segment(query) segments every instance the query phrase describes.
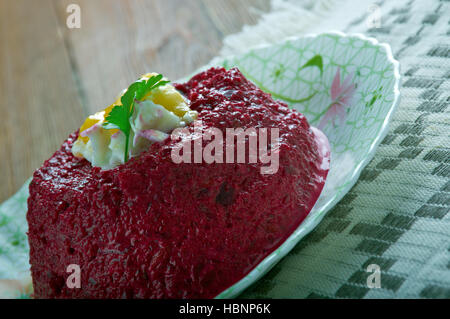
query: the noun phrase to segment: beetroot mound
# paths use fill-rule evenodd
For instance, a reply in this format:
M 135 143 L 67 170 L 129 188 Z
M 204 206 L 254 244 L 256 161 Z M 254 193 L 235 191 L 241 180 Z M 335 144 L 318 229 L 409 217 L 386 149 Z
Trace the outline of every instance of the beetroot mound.
M 322 160 L 315 138 L 304 116 L 273 99 L 250 82 L 236 69 L 214 68 L 193 77 L 189 82 L 175 86 L 191 101 L 191 108 L 197 110 L 205 127 L 217 127 L 225 132 L 225 128 L 274 127 L 279 128 L 280 144 L 279 168 L 276 174 L 262 175 L 259 168 L 268 164 L 228 163 L 175 164 L 171 158 L 171 149 L 175 142 L 169 139 L 162 143 L 152 145 L 148 151 L 122 165 L 110 170 L 103 171 L 72 155 L 71 146 L 79 134 L 74 133 L 63 143 L 62 147 L 35 172 L 31 183 L 27 217 L 29 228 L 30 259 L 35 298 L 212 298 L 242 278 L 266 256 L 276 249 L 298 226 L 310 211 L 322 190 L 327 171 L 319 166 Z M 81 288 L 69 289 L 66 284 L 67 268 L 71 264 L 78 264 L 81 269 Z

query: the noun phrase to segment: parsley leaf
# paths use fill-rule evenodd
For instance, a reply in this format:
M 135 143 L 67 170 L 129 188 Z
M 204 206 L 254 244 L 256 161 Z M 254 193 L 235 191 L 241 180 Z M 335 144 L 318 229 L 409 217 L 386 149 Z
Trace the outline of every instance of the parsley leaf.
M 125 139 L 124 162 L 128 162 L 129 150 L 129 141 L 131 130 L 131 126 L 130 119 L 134 112 L 135 101 L 142 101 L 143 99 L 149 92 L 158 87 L 169 83 L 169 81 L 162 80 L 163 76 L 159 74 L 150 77 L 148 80 L 141 79 L 131 84 L 121 98 L 121 105 L 116 105 L 107 116 L 102 126 L 106 129 L 119 129 L 124 133 L 126 140 Z

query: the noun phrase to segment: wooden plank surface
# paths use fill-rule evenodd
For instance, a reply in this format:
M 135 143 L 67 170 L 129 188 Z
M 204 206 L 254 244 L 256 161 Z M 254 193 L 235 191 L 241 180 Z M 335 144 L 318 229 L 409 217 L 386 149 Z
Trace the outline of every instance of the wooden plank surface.
M 83 110 L 73 77 L 68 55 L 63 39 L 58 31 L 58 21 L 51 0 L 30 1 L 26 0 L 1 1 L 0 6 L 0 108 L 2 123 L 0 130 L 0 202 L 14 193 L 42 162 L 52 154 L 70 132 L 76 129 L 83 117 Z M 38 3 L 38 5 L 30 7 L 30 3 Z
M 78 128 L 87 115 L 105 107 L 113 102 L 119 92 L 142 74 L 151 71 L 161 72 L 172 80 L 189 74 L 218 54 L 224 36 L 239 31 L 243 25 L 257 23 L 258 13 L 269 10 L 269 0 L 76 0 L 17 0 L 11 1 L 1 0 L 0 5 L 0 109 L 3 119 L 0 129 L 0 174 L 2 181 L 0 185 L 0 202 L 12 195 L 44 160 L 51 156 L 68 134 Z M 81 9 L 81 29 L 69 29 L 66 25 L 67 14 L 66 9 L 70 3 L 77 3 Z

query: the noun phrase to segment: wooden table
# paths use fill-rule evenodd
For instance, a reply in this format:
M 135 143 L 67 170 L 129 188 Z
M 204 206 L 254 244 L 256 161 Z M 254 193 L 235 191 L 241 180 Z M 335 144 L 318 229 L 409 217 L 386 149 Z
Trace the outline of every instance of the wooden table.
M 0 137 L 0 202 L 12 195 L 44 160 L 50 157 L 68 135 L 79 127 L 86 116 L 111 104 L 119 92 L 142 74 L 151 71 L 159 72 L 173 80 L 188 74 L 207 62 L 219 52 L 224 36 L 239 31 L 244 24 L 252 24 L 257 21 L 258 12 L 269 10 L 269 0 L 66 0 L 0 0 L 0 110 L 1 114 Z M 68 16 L 67 5 L 77 3 L 81 9 L 81 29 L 68 29 L 66 22 Z

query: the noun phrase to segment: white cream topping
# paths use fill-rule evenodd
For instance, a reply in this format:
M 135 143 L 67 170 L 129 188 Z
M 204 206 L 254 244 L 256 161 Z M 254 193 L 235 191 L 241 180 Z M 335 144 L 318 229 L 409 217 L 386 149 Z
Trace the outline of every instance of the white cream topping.
M 129 144 L 129 153 L 130 157 L 139 155 L 144 150 L 148 149 L 151 144 L 163 141 L 169 137 L 171 132 L 176 128 L 183 127 L 189 124 L 197 118 L 197 112 L 190 110 L 179 93 L 171 85 L 166 85 L 154 94 L 150 94 L 145 101 L 136 102 L 134 112 L 130 119 L 131 130 Z M 124 163 L 125 135 L 123 132 L 116 130 L 114 131 L 106 129 L 102 126 L 105 116 L 105 110 L 90 116 L 86 121 L 88 127 L 81 131 L 78 138 L 74 143 L 72 147 L 72 153 L 79 157 L 83 157 L 93 165 L 104 169 L 110 169 Z M 165 106 L 155 103 L 152 99 L 156 95 L 158 100 L 168 105 Z M 183 116 L 178 116 L 174 112 L 178 113 Z M 172 103 L 175 99 L 176 103 Z

